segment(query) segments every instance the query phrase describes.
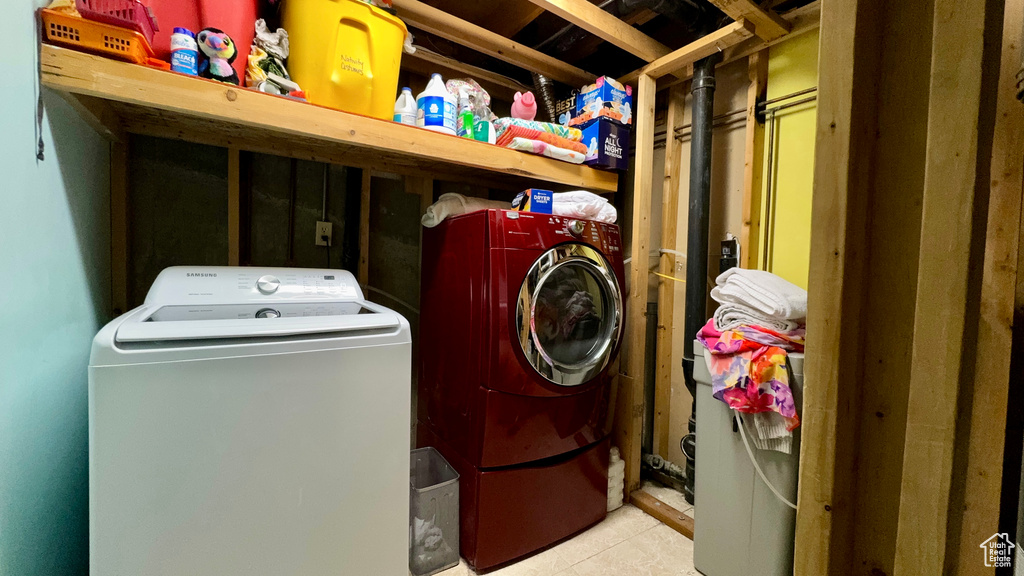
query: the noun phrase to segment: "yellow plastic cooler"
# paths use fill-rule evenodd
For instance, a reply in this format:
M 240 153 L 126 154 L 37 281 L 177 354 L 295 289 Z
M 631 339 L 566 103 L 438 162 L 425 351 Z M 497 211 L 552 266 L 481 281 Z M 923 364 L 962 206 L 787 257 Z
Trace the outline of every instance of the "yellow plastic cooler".
M 283 26 L 289 33 L 290 49 L 288 68 L 293 80 L 299 84 L 313 103 L 382 119 L 392 119 L 402 52 L 407 29 L 400 19 L 378 8 L 357 0 L 285 0 L 283 14 Z

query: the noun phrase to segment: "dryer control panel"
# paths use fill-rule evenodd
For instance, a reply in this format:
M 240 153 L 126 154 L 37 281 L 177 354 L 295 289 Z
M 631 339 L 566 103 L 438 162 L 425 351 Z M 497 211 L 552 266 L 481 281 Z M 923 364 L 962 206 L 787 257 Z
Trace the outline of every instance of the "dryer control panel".
M 145 304 L 236 304 L 250 302 L 254 303 L 271 301 L 322 302 L 355 301 L 363 299 L 363 295 L 353 275 L 348 271 L 327 269 L 266 268 L 248 267 L 172 267 L 164 270 L 158 275 L 146 297 Z
M 507 248 L 546 249 L 558 244 L 575 241 L 592 245 L 612 260 L 622 258 L 622 247 L 619 229 L 617 225 L 591 220 L 571 218 L 563 216 L 506 210 L 499 210 L 497 220 L 492 230 L 500 235 L 500 242 L 494 244 Z

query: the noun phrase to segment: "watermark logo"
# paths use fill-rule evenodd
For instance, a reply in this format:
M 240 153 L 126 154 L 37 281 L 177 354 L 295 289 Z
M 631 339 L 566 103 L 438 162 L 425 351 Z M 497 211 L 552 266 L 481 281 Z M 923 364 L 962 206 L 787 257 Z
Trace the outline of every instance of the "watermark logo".
M 992 567 L 999 568 L 1004 567 L 1008 568 L 1012 566 L 1012 550 L 1016 547 L 1009 537 L 1007 533 L 997 533 L 979 545 L 984 550 L 984 557 L 985 567 Z

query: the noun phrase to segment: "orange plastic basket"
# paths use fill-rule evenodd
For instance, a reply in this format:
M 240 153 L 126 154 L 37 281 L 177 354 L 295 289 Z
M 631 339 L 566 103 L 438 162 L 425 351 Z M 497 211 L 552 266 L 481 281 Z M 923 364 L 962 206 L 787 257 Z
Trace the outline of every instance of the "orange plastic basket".
M 146 64 L 153 55 L 153 51 L 143 35 L 135 31 L 77 17 L 46 9 L 42 9 L 41 14 L 47 40 L 54 43 L 102 55 L 116 58 L 140 64 Z

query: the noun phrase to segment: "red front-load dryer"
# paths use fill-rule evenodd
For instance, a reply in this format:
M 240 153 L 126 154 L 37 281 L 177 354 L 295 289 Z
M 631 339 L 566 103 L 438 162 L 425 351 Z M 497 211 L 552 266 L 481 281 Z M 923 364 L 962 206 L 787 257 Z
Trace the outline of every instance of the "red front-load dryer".
M 623 262 L 619 230 L 615 225 L 528 212 L 489 210 L 452 217 L 423 233 L 423 247 L 417 437 L 420 446 L 435 446 L 460 473 L 461 554 L 478 570 L 487 569 L 541 549 L 604 518 L 606 508 L 610 418 L 609 402 L 611 378 L 609 366 L 619 347 L 623 324 Z

